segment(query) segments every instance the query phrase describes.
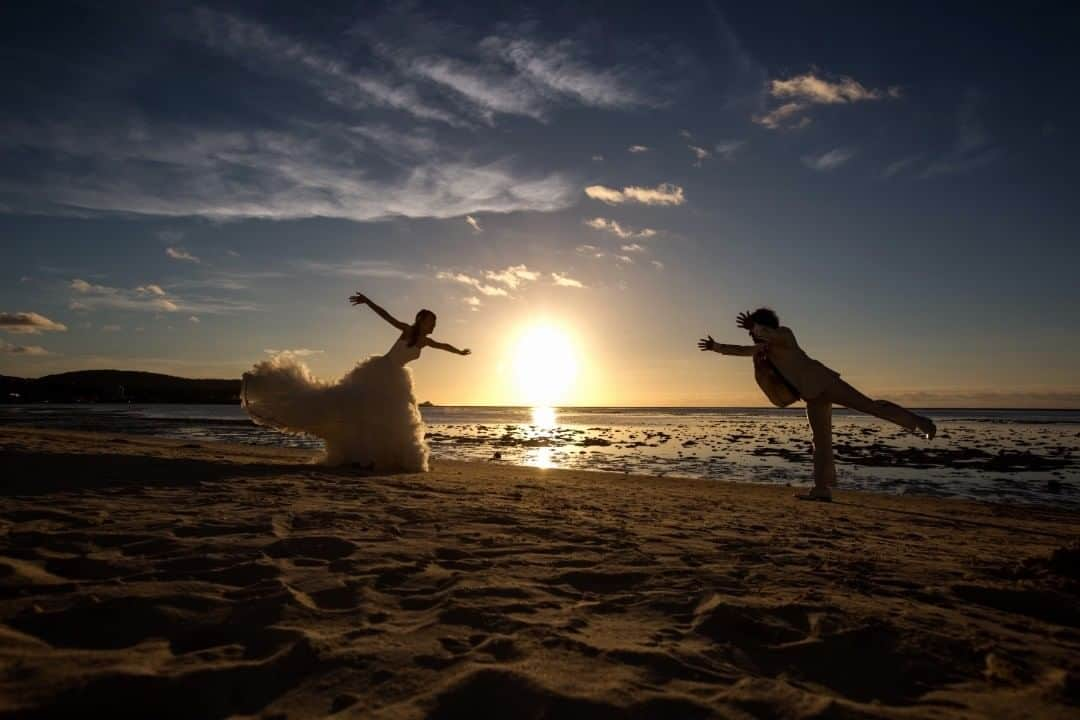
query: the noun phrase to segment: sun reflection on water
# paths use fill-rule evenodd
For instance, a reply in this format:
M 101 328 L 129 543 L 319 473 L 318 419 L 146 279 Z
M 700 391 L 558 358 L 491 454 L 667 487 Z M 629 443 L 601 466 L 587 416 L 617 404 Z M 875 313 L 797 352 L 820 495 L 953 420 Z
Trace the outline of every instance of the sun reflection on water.
M 524 464 L 528 466 L 544 469 L 550 469 L 556 467 L 554 455 L 554 449 L 550 447 L 540 447 L 531 450 L 526 456 Z
M 529 426 L 526 430 L 527 442 L 531 441 L 538 445 L 527 450 L 524 460 L 524 465 L 545 469 L 553 468 L 558 465 L 554 447 L 549 446 L 557 432 L 558 424 L 558 416 L 555 408 L 548 406 L 537 406 L 531 408 Z
M 531 408 L 531 415 L 532 425 L 541 429 L 553 429 L 557 424 L 557 413 L 554 407 L 549 407 L 539 406 Z

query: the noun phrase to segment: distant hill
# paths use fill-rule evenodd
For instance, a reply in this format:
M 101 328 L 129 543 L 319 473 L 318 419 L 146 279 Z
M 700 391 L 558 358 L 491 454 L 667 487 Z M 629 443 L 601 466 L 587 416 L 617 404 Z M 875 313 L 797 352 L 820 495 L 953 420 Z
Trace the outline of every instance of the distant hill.
M 192 379 L 147 372 L 112 370 L 89 370 L 49 375 L 34 379 L 0 376 L 0 402 L 50 402 L 61 403 L 84 402 L 114 403 L 118 402 L 155 403 L 200 403 L 239 404 L 240 379 Z

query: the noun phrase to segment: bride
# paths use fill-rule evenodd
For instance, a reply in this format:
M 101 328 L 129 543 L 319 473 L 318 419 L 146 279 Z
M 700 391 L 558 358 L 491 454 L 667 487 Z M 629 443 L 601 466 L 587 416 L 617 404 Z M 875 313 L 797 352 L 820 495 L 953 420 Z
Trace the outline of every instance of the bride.
M 412 325 L 399 320 L 358 291 L 348 299 L 355 306 L 367 305 L 380 317 L 400 331 L 400 335 L 386 355 L 368 357 L 335 384 L 317 380 L 305 365 L 287 352 L 258 364 L 242 376 L 242 405 L 254 422 L 292 433 L 305 433 L 321 437 L 326 443 L 325 463 L 330 465 L 357 464 L 378 472 L 391 471 L 427 472 L 428 468 L 428 448 L 424 440 L 424 425 L 415 401 L 411 372 L 405 365 L 418 358 L 424 346 L 468 356 L 471 351 L 433 340 L 430 336 L 436 325 L 436 314 L 426 309 L 419 310 Z

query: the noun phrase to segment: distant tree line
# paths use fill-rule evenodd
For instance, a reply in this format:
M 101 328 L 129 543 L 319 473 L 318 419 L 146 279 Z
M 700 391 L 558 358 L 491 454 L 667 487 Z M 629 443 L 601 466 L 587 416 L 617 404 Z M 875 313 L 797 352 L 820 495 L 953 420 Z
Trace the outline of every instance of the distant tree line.
M 41 402 L 64 403 L 182 403 L 205 404 L 239 404 L 240 379 L 191 379 L 153 373 L 115 370 L 92 370 L 49 375 L 34 379 L 0 376 L 0 403 L 34 403 Z

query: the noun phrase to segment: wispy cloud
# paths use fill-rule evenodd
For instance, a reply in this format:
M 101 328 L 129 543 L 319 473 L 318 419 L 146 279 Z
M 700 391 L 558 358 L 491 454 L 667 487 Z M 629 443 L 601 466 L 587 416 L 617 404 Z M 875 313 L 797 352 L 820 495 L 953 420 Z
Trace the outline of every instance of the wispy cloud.
M 960 105 L 957 115 L 957 136 L 952 148 L 937 159 L 928 163 L 920 174 L 921 179 L 963 173 L 986 166 L 997 160 L 1001 149 L 993 145 L 991 136 L 983 123 L 978 111 L 979 94 L 974 91 L 968 91 Z
M 649 262 L 658 270 L 662 270 L 666 267 L 663 262 L 654 259 Z
M 416 278 L 416 274 L 392 262 L 377 260 L 356 260 L 339 263 L 308 261 L 302 261 L 297 265 L 300 269 L 317 274 L 343 277 L 378 278 L 409 280 Z
M 477 233 L 482 232 L 482 228 L 479 222 L 471 215 L 467 215 L 465 219 L 466 223 Z
M 619 108 L 644 104 L 649 101 L 632 85 L 633 71 L 619 67 L 599 68 L 588 63 L 580 46 L 568 39 L 547 43 L 509 34 L 489 36 L 476 43 L 472 51 L 458 49 L 455 57 L 415 49 L 409 46 L 382 42 L 374 43 L 375 51 L 393 61 L 398 70 L 411 79 L 432 84 L 456 97 L 469 115 L 478 116 L 490 124 L 498 114 L 524 116 L 543 121 L 555 106 L 563 103 L 603 108 Z
M 331 217 L 364 220 L 392 217 L 452 217 L 480 212 L 545 211 L 561 209 L 571 204 L 575 185 L 560 172 L 538 173 L 521 171 L 516 160 L 502 159 L 479 163 L 448 143 L 429 156 L 410 156 L 394 146 L 373 144 L 349 126 L 317 120 L 290 129 L 180 132 L 168 126 L 125 127 L 122 120 L 103 127 L 27 127 L 0 137 L 0 149 L 22 145 L 78 157 L 87 169 L 77 174 L 51 171 L 16 188 L 29 208 L 46 213 L 63 206 L 106 212 L 126 212 L 165 216 L 201 216 L 215 219 Z
M 0 353 L 17 355 L 38 356 L 43 356 L 52 354 L 43 347 L 35 345 L 22 345 L 11 343 L 0 339 Z
M 421 57 L 401 62 L 402 67 L 413 75 L 457 94 L 473 108 L 473 112 L 493 124 L 495 114 L 520 115 L 542 120 L 546 112 L 542 96 L 531 89 L 527 83 L 516 77 L 489 73 L 484 69 L 454 59 L 442 57 Z M 401 50 L 394 53 L 400 56 Z
M 589 244 L 578 245 L 575 249 L 577 253 L 598 259 L 605 257 L 606 253 L 596 246 Z
M 72 87 L 55 96 L 43 91 L 34 112 L 9 113 L 0 136 L 0 206 L 14 211 L 91 217 L 104 213 L 227 219 L 341 218 L 362 221 L 399 218 L 479 217 L 478 213 L 550 212 L 574 205 L 580 182 L 543 143 L 519 143 L 522 132 L 493 132 L 490 126 L 511 122 L 553 135 L 529 120 L 551 122 L 562 111 L 614 112 L 629 108 L 662 106 L 670 93 L 656 80 L 661 74 L 682 75 L 681 50 L 609 38 L 602 42 L 584 29 L 557 36 L 533 23 L 463 23 L 440 12 L 424 16 L 415 3 L 392 3 L 382 10 L 368 7 L 355 27 L 283 22 L 257 4 L 228 12 L 204 5 L 157 14 L 146 23 L 144 41 L 114 53 L 97 53 L 85 68 L 75 54 L 42 72 L 85 77 L 96 74 L 125 78 L 110 92 Z M 209 264 L 226 253 L 186 244 L 182 233 L 166 230 L 158 238 L 182 260 L 181 252 Z M 186 112 L 178 104 L 157 102 L 159 91 L 180 99 L 193 86 L 208 112 Z M 140 93 L 128 84 L 130 68 L 138 68 Z M 33 163 L 5 162 L 32 155 Z
M 882 175 L 885 179 L 907 174 L 923 179 L 964 173 L 984 167 L 996 161 L 1001 155 L 1002 149 L 995 145 L 978 112 L 979 94 L 973 90 L 967 92 L 961 102 L 956 115 L 956 134 L 953 144 L 935 157 L 927 152 L 914 153 L 892 162 L 883 169 Z
M 471 275 L 467 273 L 457 271 L 441 270 L 436 272 L 437 279 L 455 282 L 466 285 L 473 288 L 480 293 L 490 297 L 509 296 L 509 291 L 518 289 L 526 283 L 535 281 L 540 278 L 541 272 L 530 270 L 524 263 L 500 269 L 483 271 L 478 275 Z
M 461 122 L 454 114 L 424 101 L 414 87 L 371 72 L 354 72 L 327 51 L 322 51 L 301 41 L 278 34 L 263 24 L 201 7 L 195 11 L 195 37 L 208 45 L 237 59 L 256 71 L 283 74 L 313 87 L 331 102 L 355 109 L 378 107 L 404 112 L 417 119 L 457 124 Z
M 185 312 L 216 315 L 257 310 L 254 304 L 219 298 L 195 297 L 181 297 L 166 293 L 159 285 L 144 285 L 131 289 L 120 288 L 90 283 L 77 277 L 70 282 L 69 288 L 76 294 L 69 304 L 69 309 L 77 311 L 90 311 L 98 309 L 111 309 L 129 311 L 163 313 Z
M 990 148 L 983 152 L 977 153 L 971 153 L 949 154 L 941 159 L 930 163 L 920 174 L 920 178 L 926 179 L 940 176 L 961 174 L 982 168 L 995 162 L 1001 154 L 997 148 Z
M 572 278 L 565 274 L 552 271 L 551 276 L 553 283 L 557 286 L 575 288 L 583 288 L 586 286 L 581 282 Z
M 522 265 L 510 266 L 502 270 L 489 271 L 485 271 L 484 277 L 491 281 L 502 284 L 511 289 L 516 289 L 524 282 L 534 281 L 539 278 L 540 273 L 528 269 L 526 265 Z
M 365 73 L 383 78 L 388 86 L 412 88 L 416 100 L 423 99 L 451 117 L 443 122 L 469 124 L 477 120 L 493 125 L 500 115 L 517 115 L 545 122 L 556 107 L 575 105 L 596 108 L 622 108 L 651 103 L 650 97 L 637 86 L 646 69 L 620 65 L 601 65 L 591 60 L 591 45 L 570 38 L 552 39 L 535 37 L 529 26 L 500 25 L 495 33 L 478 35 L 462 24 L 451 24 L 424 14 L 412 4 L 400 4 L 396 9 L 370 18 L 351 29 L 350 36 L 384 62 Z
M 618 67 L 602 69 L 590 66 L 579 55 L 580 48 L 572 40 L 564 40 L 551 44 L 543 44 L 522 38 L 489 37 L 481 43 L 481 47 L 510 63 L 520 75 L 548 92 L 575 100 L 584 105 L 610 108 L 640 105 L 649 101 L 632 84 L 630 79 L 635 73 L 631 70 Z
M 253 285 L 266 281 L 287 277 L 287 273 L 280 271 L 224 271 L 210 273 L 198 278 L 186 278 L 170 282 L 170 288 L 191 289 L 199 289 L 206 288 L 225 291 L 242 291 L 251 289 Z M 144 290 L 164 295 L 165 291 L 161 287 L 154 285 L 144 286 Z
M 482 294 L 488 296 L 508 296 L 509 292 L 504 288 L 485 283 L 480 278 L 474 277 L 462 272 L 444 271 L 437 271 L 436 279 L 455 282 L 466 285 L 473 288 Z
M 630 243 L 622 245 L 620 249 L 624 252 L 637 253 L 642 253 L 646 252 L 646 248 L 638 243 Z
M 32 171 L 0 183 L 3 203 L 28 212 L 60 214 L 129 213 L 173 217 L 292 219 L 322 217 L 370 220 L 392 217 L 458 217 L 482 212 L 549 211 L 563 209 L 573 203 L 577 185 L 541 155 L 531 158 L 505 143 L 493 143 L 475 122 L 486 110 L 439 82 L 422 78 L 413 61 L 429 51 L 417 48 L 400 66 L 379 54 L 394 43 L 358 35 L 364 50 L 347 54 L 282 34 L 259 22 L 202 8 L 175 26 L 184 38 L 249 70 L 278 92 L 252 93 L 243 113 L 222 106 L 212 123 L 183 122 L 153 114 L 135 113 L 126 105 L 100 102 L 53 111 L 51 122 L 11 122 L 0 135 L 0 154 L 32 151 L 39 160 Z M 494 64 L 500 74 L 528 87 L 542 107 L 577 103 L 619 108 L 643 99 L 632 86 L 633 71 L 597 69 L 578 56 L 580 48 L 572 43 L 544 44 L 521 38 L 499 38 L 467 44 L 469 67 L 482 71 Z M 303 97 L 283 107 L 278 97 Z M 472 152 L 482 140 L 486 151 Z M 175 239 L 165 241 L 180 253 Z
M 627 149 L 629 153 L 636 154 L 644 153 L 649 151 L 650 149 L 648 146 L 637 144 L 628 147 Z
M 585 188 L 585 194 L 590 198 L 612 205 L 634 202 L 649 205 L 660 205 L 664 206 L 681 205 L 686 201 L 683 188 L 673 184 L 664 183 L 653 188 L 634 186 L 625 187 L 621 190 L 600 185 L 593 185 Z
M 695 158 L 695 166 L 700 167 L 706 159 L 711 157 L 710 151 L 701 147 L 693 145 L 688 145 L 688 149 L 692 152 Z
M 589 198 L 601 201 L 610 204 L 620 204 L 625 202 L 626 198 L 620 190 L 600 185 L 593 185 L 585 188 L 585 193 Z
M 774 78 L 770 83 L 770 96 L 781 98 L 789 98 L 819 104 L 830 104 L 849 103 L 868 100 L 879 100 L 885 97 L 899 97 L 901 93 L 899 87 L 892 87 L 885 91 L 868 88 L 849 76 L 841 76 L 834 82 L 813 73 L 807 73 L 784 80 Z
M 802 158 L 803 163 L 809 168 L 819 171 L 829 171 L 841 166 L 850 160 L 857 153 L 854 149 L 842 147 L 838 147 L 817 155 L 807 155 Z
M 521 290 L 526 284 L 540 280 L 544 273 L 529 269 L 524 263 L 497 270 L 488 270 L 473 274 L 451 270 L 442 270 L 435 272 L 436 279 L 458 283 L 472 288 L 482 295 L 490 297 L 511 297 L 511 291 Z M 570 287 L 584 287 L 584 285 L 564 274 L 550 273 L 554 285 Z M 474 307 L 481 305 L 478 297 L 465 297 L 462 302 Z
M 754 122 L 770 129 L 803 127 L 811 121 L 805 113 L 814 105 L 831 105 L 880 100 L 887 98 L 899 98 L 902 94 L 899 87 L 894 86 L 884 90 L 869 88 L 849 76 L 840 76 L 834 80 L 812 72 L 783 79 L 773 79 L 769 81 L 767 90 L 770 97 L 781 102 L 772 109 L 753 118 Z
M 788 123 L 786 129 L 797 129 L 805 127 L 811 123 L 812 119 L 808 116 L 797 117 L 810 106 L 806 103 L 788 102 L 780 105 L 765 114 L 754 116 L 754 122 L 770 129 L 779 129 L 785 127 L 785 123 Z
M 40 314 L 33 312 L 18 312 L 12 313 L 0 312 L 0 330 L 18 334 L 39 334 L 43 332 L 62 332 L 67 330 L 66 325 L 54 321 Z
M 714 152 L 723 158 L 728 159 L 732 158 L 747 142 L 743 140 L 730 140 L 717 143 L 714 147 Z
M 883 177 L 890 178 L 912 168 L 923 161 L 925 158 L 925 153 L 917 153 L 900 158 L 886 166 L 882 173 Z
M 319 349 L 301 348 L 294 348 L 292 349 L 265 349 L 264 352 L 275 356 L 282 355 L 298 357 L 307 357 L 324 353 L 324 350 Z
M 639 230 L 623 227 L 621 224 L 614 220 L 601 217 L 596 217 L 585 221 L 585 223 L 588 227 L 613 234 L 621 239 L 626 239 L 635 238 L 646 239 L 654 236 L 658 233 L 652 228 L 643 228 Z
M 184 261 L 195 263 L 200 263 L 200 259 L 188 252 L 180 248 L 168 247 L 165 252 L 167 256 L 175 260 Z
M 82 279 L 76 278 L 71 281 L 70 287 L 77 295 L 78 299 L 72 301 L 71 310 L 89 310 L 103 307 L 116 309 L 157 312 L 176 312 L 181 309 L 175 302 L 142 286 L 131 290 L 90 283 Z

